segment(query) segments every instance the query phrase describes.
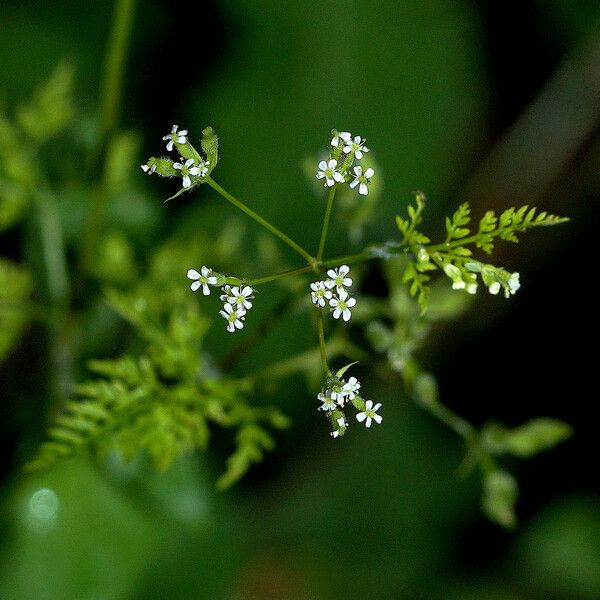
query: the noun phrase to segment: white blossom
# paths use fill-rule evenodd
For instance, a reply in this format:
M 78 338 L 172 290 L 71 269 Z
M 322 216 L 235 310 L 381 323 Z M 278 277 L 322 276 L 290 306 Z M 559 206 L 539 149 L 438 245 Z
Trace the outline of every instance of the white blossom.
M 355 136 L 352 141 L 351 136 L 349 133 L 348 137 L 344 139 L 345 144 L 343 148 L 343 152 L 347 154 L 351 153 L 354 154 L 355 158 L 359 160 L 363 158 L 363 152 L 368 154 L 369 150 L 364 144 L 365 140 L 359 136 Z
M 495 281 L 489 285 L 489 290 L 490 294 L 494 295 L 498 294 L 501 288 L 501 284 L 499 282 Z
M 335 182 L 342 183 L 345 181 L 343 176 L 340 172 L 336 170 L 337 166 L 337 160 L 331 159 L 328 161 L 320 161 L 318 165 L 318 170 L 316 175 L 317 179 L 321 179 L 325 178 L 325 185 L 329 187 L 333 186 Z
M 356 305 L 356 300 L 353 298 L 348 296 L 348 292 L 344 289 L 338 291 L 338 297 L 330 299 L 329 303 L 332 308 L 332 313 L 334 318 L 339 319 L 341 315 L 344 321 L 349 321 L 351 317 L 351 308 Z
M 229 303 L 233 306 L 242 308 L 245 310 L 251 309 L 253 305 L 249 300 L 253 298 L 253 290 L 250 286 L 238 287 L 239 286 L 231 287 L 227 286 L 224 290 L 226 292 L 221 297 L 222 301 Z
M 515 294 L 520 288 L 520 276 L 518 272 L 516 272 L 511 274 L 508 280 L 508 290 L 505 290 L 505 296 L 508 298 L 510 294 Z
M 243 321 L 244 321 L 246 310 L 240 307 L 234 308 L 230 303 L 226 303 L 223 310 L 220 311 L 220 315 L 227 320 L 227 331 L 232 332 L 236 329 L 242 329 L 244 325 Z
M 173 168 L 177 170 L 181 170 L 182 175 L 183 179 L 183 184 L 184 188 L 189 188 L 192 184 L 190 177 L 190 175 L 196 176 L 201 174 L 201 170 L 198 166 L 194 166 L 194 159 L 191 158 L 186 160 L 183 164 L 179 162 L 173 163 Z M 203 167 L 205 170 L 204 175 L 207 169 Z
M 175 143 L 183 144 L 187 142 L 188 130 L 182 130 L 178 131 L 178 125 L 173 125 L 170 133 L 162 137 L 163 140 L 168 142 L 166 147 L 168 151 L 172 151 Z
M 378 425 L 382 422 L 382 417 L 376 413 L 381 408 L 381 403 L 377 403 L 377 404 L 373 406 L 373 402 L 371 400 L 367 400 L 365 404 L 365 411 L 357 413 L 356 418 L 361 424 L 364 420 L 367 428 L 370 428 L 372 420 L 375 420 Z
M 358 165 L 353 168 L 355 175 L 354 180 L 349 184 L 350 188 L 354 189 L 359 184 L 359 194 L 364 195 L 364 196 L 368 195 L 368 186 L 371 182 L 370 183 L 370 178 L 374 175 L 374 171 L 372 168 L 368 168 L 363 174 L 362 166 Z
M 324 283 L 325 286 L 330 289 L 336 287 L 338 293 L 344 289 L 344 287 L 348 287 L 352 285 L 352 279 L 347 276 L 350 270 L 347 265 L 343 265 L 336 269 L 331 269 L 327 271 L 328 278 Z
M 326 393 L 320 392 L 317 397 L 320 402 L 322 402 L 322 406 L 319 409 L 326 412 L 329 412 L 335 409 L 337 405 L 329 390 L 324 392 Z
M 356 396 L 357 393 L 361 386 L 360 382 L 354 377 L 350 377 L 348 381 L 343 385 L 342 390 L 349 400 L 353 400 Z
M 346 426 L 345 418 L 344 417 L 340 417 L 337 419 L 337 423 L 339 427 L 340 428 L 345 428 Z
M 156 170 L 156 164 L 152 164 L 150 167 L 148 164 L 145 164 L 141 165 L 141 168 L 144 172 L 145 173 L 149 175 L 153 174 Z
M 311 290 L 312 288 L 311 296 L 313 304 L 317 305 L 321 307 L 325 307 L 326 301 L 332 298 L 332 293 L 326 286 L 324 281 L 320 281 L 318 282 L 314 282 L 310 284 Z
M 212 270 L 205 266 L 201 266 L 201 273 L 200 273 L 194 269 L 189 269 L 187 272 L 187 277 L 192 280 L 194 280 L 190 287 L 194 292 L 202 286 L 203 294 L 207 297 L 210 293 L 209 285 L 215 285 L 217 282 L 217 277 L 211 275 Z

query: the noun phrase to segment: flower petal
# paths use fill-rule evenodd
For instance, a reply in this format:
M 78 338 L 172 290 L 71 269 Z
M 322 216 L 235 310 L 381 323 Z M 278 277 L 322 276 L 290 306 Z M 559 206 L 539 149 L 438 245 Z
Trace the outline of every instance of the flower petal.
M 365 177 L 370 178 L 374 175 L 374 171 L 372 168 L 368 168 L 365 172 Z
M 199 281 L 194 281 L 190 286 L 192 291 L 196 291 L 201 285 L 201 282 Z
M 190 279 L 197 279 L 200 277 L 200 273 L 194 269 L 189 269 L 187 272 L 187 277 Z

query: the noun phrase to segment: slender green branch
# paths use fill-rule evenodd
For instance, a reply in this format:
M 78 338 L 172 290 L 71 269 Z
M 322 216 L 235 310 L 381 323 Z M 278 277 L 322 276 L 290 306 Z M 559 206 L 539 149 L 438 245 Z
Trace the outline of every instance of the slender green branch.
M 335 194 L 337 189 L 337 185 L 333 185 L 335 186 L 330 187 L 328 192 L 326 209 L 324 218 L 318 252 L 316 257 L 317 261 L 321 261 L 323 254 L 327 236 Z
M 318 319 L 317 324 L 318 328 L 319 344 L 320 353 L 322 370 L 324 376 L 328 376 L 329 370 L 327 359 L 327 353 L 324 332 L 324 324 L 323 313 L 320 309 L 318 312 Z
M 467 421 L 443 404 L 437 402 L 427 404 L 418 404 L 424 408 L 432 415 L 447 426 L 459 436 L 466 440 L 470 440 L 476 432 L 473 426 Z
M 100 127 L 102 139 L 109 134 L 117 122 L 121 100 L 126 58 L 133 25 L 136 0 L 117 0 L 115 7 L 108 48 L 105 58 L 100 94 Z
M 239 200 L 232 195 L 209 176 L 208 176 L 205 181 L 225 199 L 242 211 L 289 246 L 308 261 L 311 265 L 315 262 L 314 258 L 302 247 L 265 219 L 256 213 Z
M 360 253 L 338 257 L 335 257 L 319 263 L 319 267 L 325 268 L 333 266 L 337 266 L 343 264 L 352 264 L 359 263 L 378 258 L 380 258 L 367 250 Z
M 301 274 L 313 270 L 313 265 L 308 265 L 295 269 L 286 271 L 276 274 L 255 279 L 250 280 L 246 283 L 252 287 L 262 284 L 270 282 L 290 276 Z

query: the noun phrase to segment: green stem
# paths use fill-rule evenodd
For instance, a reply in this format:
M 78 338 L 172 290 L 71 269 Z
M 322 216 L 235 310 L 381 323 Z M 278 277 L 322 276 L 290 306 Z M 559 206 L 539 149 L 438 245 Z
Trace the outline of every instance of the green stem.
M 327 236 L 331 215 L 333 203 L 335 195 L 337 189 L 337 185 L 333 185 L 329 190 L 327 198 L 327 204 L 323 223 L 321 235 L 317 257 L 317 261 L 321 261 L 323 254 Z
M 467 441 L 472 438 L 476 432 L 472 425 L 449 408 L 439 402 L 436 402 L 428 404 L 419 404 L 431 414 L 451 429 L 458 435 Z
M 363 262 L 379 258 L 368 251 L 364 251 L 356 254 L 332 258 L 325 261 L 321 261 L 318 265 L 323 268 L 334 266 L 337 266 L 343 264 L 351 264 Z
M 315 262 L 314 258 L 306 250 L 269 222 L 249 208 L 242 202 L 236 198 L 223 188 L 208 175 L 206 182 L 225 199 L 242 211 L 289 246 L 308 261 L 311 265 Z
M 324 330 L 324 322 L 322 310 L 318 310 L 318 321 L 317 323 L 318 327 L 319 345 L 322 369 L 324 378 L 329 374 L 329 369 L 327 361 L 327 353 L 325 341 Z
M 105 59 L 100 94 L 100 129 L 102 139 L 111 132 L 117 121 L 122 94 L 126 57 L 132 30 L 135 8 L 135 0 L 117 0 L 115 7 L 109 43 Z
M 250 280 L 246 284 L 252 287 L 260 284 L 269 282 L 284 278 L 286 277 L 304 273 L 313 270 L 313 265 L 306 265 L 306 266 L 272 275 Z

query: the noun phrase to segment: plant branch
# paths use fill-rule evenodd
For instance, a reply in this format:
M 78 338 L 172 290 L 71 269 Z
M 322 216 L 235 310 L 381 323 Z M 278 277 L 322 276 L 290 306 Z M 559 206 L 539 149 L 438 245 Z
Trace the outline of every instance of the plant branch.
M 327 202 L 325 214 L 322 229 L 318 252 L 316 257 L 317 261 L 321 261 L 323 254 L 327 236 L 335 194 L 337 189 L 337 185 L 333 185 L 329 190 L 327 198 Z

